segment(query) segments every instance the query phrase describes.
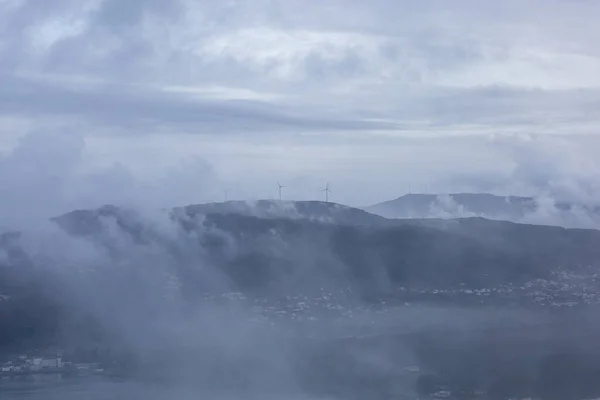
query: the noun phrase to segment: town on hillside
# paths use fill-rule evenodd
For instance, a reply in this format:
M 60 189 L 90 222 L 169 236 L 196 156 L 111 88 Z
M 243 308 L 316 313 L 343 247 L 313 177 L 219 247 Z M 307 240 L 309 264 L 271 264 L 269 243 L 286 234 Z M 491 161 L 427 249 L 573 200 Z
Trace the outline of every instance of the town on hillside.
M 26 354 L 10 357 L 2 362 L 0 360 L 0 377 L 4 377 L 43 374 L 74 374 L 86 372 L 93 373 L 99 373 L 103 371 L 97 363 L 75 363 L 64 359 L 61 351 L 51 355 L 39 355 L 29 356 Z

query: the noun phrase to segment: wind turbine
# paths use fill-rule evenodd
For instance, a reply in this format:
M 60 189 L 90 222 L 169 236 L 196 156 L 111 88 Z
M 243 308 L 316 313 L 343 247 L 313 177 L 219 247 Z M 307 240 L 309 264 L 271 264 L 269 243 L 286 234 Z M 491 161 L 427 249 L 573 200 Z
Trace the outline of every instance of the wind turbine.
M 328 200 L 328 196 L 331 191 L 329 188 L 329 182 L 327 182 L 325 189 L 322 190 L 324 193 L 325 191 L 326 203 L 330 202 Z
M 227 203 L 228 200 L 228 194 L 230 191 L 230 189 L 225 189 L 224 192 L 224 198 Z
M 280 202 L 282 199 L 282 188 L 286 187 L 282 185 L 278 182 L 277 181 L 278 186 L 279 198 Z

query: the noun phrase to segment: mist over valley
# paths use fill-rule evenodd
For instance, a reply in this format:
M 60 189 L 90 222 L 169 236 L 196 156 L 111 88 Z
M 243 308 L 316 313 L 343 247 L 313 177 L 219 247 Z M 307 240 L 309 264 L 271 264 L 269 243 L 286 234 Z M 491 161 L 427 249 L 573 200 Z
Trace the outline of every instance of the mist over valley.
M 600 302 L 597 285 L 600 231 L 520 224 L 476 218 L 452 219 L 388 219 L 337 203 L 265 200 L 257 202 L 232 202 L 192 205 L 148 213 L 114 206 L 70 212 L 51 219 L 34 229 L 2 234 L 1 290 L 3 323 L 0 332 L 2 355 L 9 358 L 21 353 L 57 351 L 80 362 L 99 363 L 99 374 L 206 390 L 293 391 L 306 396 L 384 396 L 421 391 L 456 393 L 516 389 L 533 394 L 544 393 L 547 375 L 534 376 L 553 357 L 574 357 L 584 370 L 566 376 L 564 385 L 577 389 L 600 360 L 593 355 L 595 325 L 591 319 Z M 438 377 L 429 390 L 424 383 L 429 375 Z M 517 366 L 526 370 L 517 383 L 514 377 Z M 597 387 L 588 382 L 585 390 L 593 394 Z
M 600 51 L 600 2 L 551 0 L 485 2 L 470 0 L 327 0 L 0 0 L 0 400 L 192 400 L 201 399 L 242 400 L 588 400 L 600 398 L 600 157 Z

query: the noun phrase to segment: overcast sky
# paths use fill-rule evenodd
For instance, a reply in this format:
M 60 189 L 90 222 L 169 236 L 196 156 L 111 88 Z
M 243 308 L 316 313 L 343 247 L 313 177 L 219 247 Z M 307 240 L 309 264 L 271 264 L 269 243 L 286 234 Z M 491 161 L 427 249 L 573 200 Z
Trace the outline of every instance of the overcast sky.
M 3 210 L 32 209 L 41 214 L 108 203 L 145 203 L 155 205 L 174 205 L 223 200 L 223 189 L 230 189 L 229 198 L 275 198 L 278 181 L 285 185 L 284 196 L 289 199 L 315 199 L 329 180 L 334 201 L 360 206 L 394 198 L 408 192 L 483 191 L 523 194 L 546 192 L 556 196 L 590 200 L 599 194 L 600 115 L 600 2 L 593 0 L 506 0 L 502 1 L 460 0 L 125 0 L 0 0 L 0 179 Z

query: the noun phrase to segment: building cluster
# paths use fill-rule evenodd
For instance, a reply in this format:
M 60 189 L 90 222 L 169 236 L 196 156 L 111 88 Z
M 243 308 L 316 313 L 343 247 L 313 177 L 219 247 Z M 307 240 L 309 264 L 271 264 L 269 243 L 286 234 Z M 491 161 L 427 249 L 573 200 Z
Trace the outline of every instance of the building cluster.
M 53 372 L 66 371 L 72 366 L 70 362 L 64 362 L 61 356 L 59 355 L 51 357 L 29 357 L 26 355 L 21 355 L 2 364 L 0 368 L 0 374 L 4 375 L 19 374 L 36 373 Z

